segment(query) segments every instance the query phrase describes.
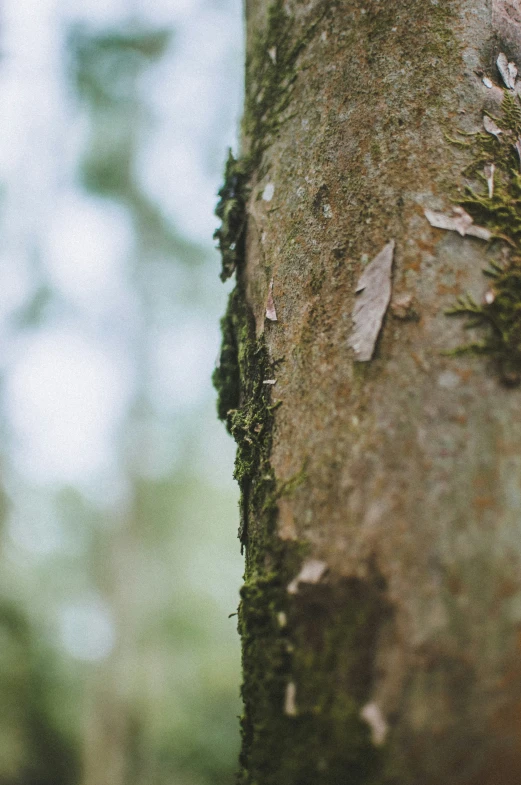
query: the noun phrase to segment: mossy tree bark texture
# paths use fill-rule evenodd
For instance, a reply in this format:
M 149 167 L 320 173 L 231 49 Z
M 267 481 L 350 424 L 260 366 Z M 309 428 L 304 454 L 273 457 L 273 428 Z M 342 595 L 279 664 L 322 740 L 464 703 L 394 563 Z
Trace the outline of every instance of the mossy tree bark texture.
M 244 666 L 241 785 L 518 785 L 521 779 L 521 394 L 518 358 L 521 336 L 517 320 L 521 186 L 516 148 L 518 93 L 504 83 L 496 64 L 499 53 L 521 69 L 521 8 L 517 0 L 286 0 L 246 0 L 247 48 L 244 136 L 240 160 L 229 160 L 219 208 L 225 278 L 235 269 L 237 281 L 223 324 L 223 353 L 214 379 L 220 392 L 220 413 L 238 442 L 236 473 L 241 489 L 241 538 L 247 559 L 239 616 Z M 365 266 L 393 239 L 395 243 L 391 298 L 371 361 L 357 362 L 350 345 L 356 285 Z M 458 203 L 492 236 L 490 240 L 431 227 L 424 210 L 461 218 Z M 471 326 L 446 314 L 460 296 L 477 307 Z M 509 89 L 502 135 L 486 137 L 484 114 L 500 128 Z M 482 275 L 485 267 L 501 276 L 496 288 Z M 476 353 L 451 352 L 470 343 Z

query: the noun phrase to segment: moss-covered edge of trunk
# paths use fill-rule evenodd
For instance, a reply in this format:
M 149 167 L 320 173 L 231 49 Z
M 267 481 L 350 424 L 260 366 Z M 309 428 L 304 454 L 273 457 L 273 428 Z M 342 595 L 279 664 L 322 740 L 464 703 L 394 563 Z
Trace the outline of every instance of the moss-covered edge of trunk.
M 241 543 L 246 549 L 246 566 L 239 610 L 239 630 L 242 640 L 243 687 L 242 746 L 238 779 L 239 785 L 370 785 L 379 783 L 385 753 L 372 745 L 368 726 L 360 719 L 360 710 L 370 697 L 376 636 L 390 613 L 384 598 L 385 586 L 376 574 L 367 580 L 327 577 L 318 585 L 302 584 L 297 595 L 288 592 L 287 586 L 298 573 L 308 548 L 305 543 L 282 541 L 277 534 L 278 498 L 298 488 L 298 482 L 278 484 L 270 463 L 274 417 L 270 386 L 262 383 L 274 373 L 263 337 L 256 339 L 253 318 L 239 284 L 230 296 L 227 312 L 222 322 L 223 342 L 220 364 L 213 376 L 219 392 L 219 412 L 237 441 L 235 475 L 241 489 Z M 288 689 L 294 690 L 295 710 L 288 714 L 285 710 Z
M 239 268 L 244 256 L 244 245 L 247 223 L 246 208 L 251 177 L 261 164 L 263 155 L 287 119 L 294 85 L 298 75 L 298 58 L 328 10 L 328 3 L 322 0 L 303 29 L 297 35 L 294 20 L 286 12 L 282 0 L 277 0 L 268 7 L 266 25 L 256 38 L 255 44 L 247 54 L 246 69 L 245 107 L 242 122 L 243 137 L 248 143 L 248 150 L 236 159 L 230 150 L 226 161 L 224 182 L 220 190 L 216 214 L 221 221 L 221 225 L 214 234 L 222 259 L 221 280 L 225 281 Z

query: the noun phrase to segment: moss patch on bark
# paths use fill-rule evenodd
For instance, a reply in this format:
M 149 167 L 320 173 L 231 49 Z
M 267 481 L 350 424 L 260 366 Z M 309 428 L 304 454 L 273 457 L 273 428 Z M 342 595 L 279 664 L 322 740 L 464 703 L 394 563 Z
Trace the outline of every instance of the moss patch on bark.
M 244 137 L 250 142 L 248 152 L 235 159 L 230 149 L 225 167 L 224 182 L 220 190 L 216 214 L 222 223 L 214 235 L 222 257 L 221 280 L 226 281 L 239 266 L 243 257 L 247 223 L 246 203 L 250 192 L 250 179 L 261 162 L 263 154 L 288 118 L 287 110 L 290 105 L 294 84 L 298 74 L 298 58 L 313 35 L 326 10 L 325 5 L 315 13 L 313 19 L 297 37 L 294 19 L 285 11 L 283 0 L 277 0 L 268 9 L 267 22 L 247 57 L 246 68 L 246 88 L 245 109 L 242 124 Z
M 214 237 L 217 241 L 222 260 L 222 268 L 220 276 L 223 282 L 233 274 L 239 262 L 244 256 L 244 244 L 246 229 L 246 203 L 249 192 L 248 184 L 251 168 L 249 162 L 243 159 L 235 159 L 230 149 L 225 167 L 224 182 L 218 193 L 219 199 L 215 212 L 221 223 L 220 227 L 215 231 Z
M 263 336 L 256 340 L 253 316 L 246 302 L 242 287 L 238 284 L 230 296 L 227 311 L 221 322 L 223 338 L 219 365 L 214 372 L 213 381 L 218 393 L 218 413 L 237 443 L 237 450 L 234 476 L 240 487 L 241 521 L 239 535 L 242 546 L 246 543 L 248 535 L 248 522 L 262 506 L 265 497 L 273 492 L 274 481 L 269 459 L 271 451 L 273 420 L 273 411 L 276 406 L 271 403 L 270 385 L 263 383 L 273 376 L 273 364 L 269 359 Z
M 360 708 L 369 698 L 373 675 L 372 668 L 376 635 L 388 612 L 378 582 L 354 579 L 333 581 L 318 586 L 303 585 L 296 597 L 290 596 L 286 587 L 296 568 L 299 549 L 278 546 L 271 570 L 251 574 L 241 591 L 240 629 L 243 639 L 243 663 L 245 678 L 242 691 L 246 711 L 242 720 L 243 744 L 238 782 L 242 785 L 373 785 L 382 782 L 385 751 L 372 745 L 368 726 L 360 719 Z
M 327 11 L 327 3 L 321 3 L 307 22 L 305 28 L 298 30 L 293 17 L 286 12 L 283 0 L 276 0 L 268 9 L 266 26 L 257 36 L 255 42 L 247 56 L 246 65 L 246 94 L 243 130 L 250 144 L 250 158 L 253 166 L 259 165 L 263 153 L 276 136 L 282 125 L 289 117 L 287 111 L 290 106 L 294 85 L 298 75 L 298 58 L 316 32 L 317 27 Z

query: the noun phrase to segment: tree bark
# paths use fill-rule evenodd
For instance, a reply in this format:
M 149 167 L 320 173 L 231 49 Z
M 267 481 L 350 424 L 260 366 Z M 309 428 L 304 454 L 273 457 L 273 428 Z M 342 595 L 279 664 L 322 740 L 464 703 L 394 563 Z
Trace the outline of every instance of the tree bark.
M 486 201 L 484 164 L 505 161 L 504 177 L 515 178 L 514 120 L 503 135 L 507 145 L 482 131 L 484 110 L 501 126 L 501 103 L 509 92 L 495 62 L 501 52 L 521 69 L 521 15 L 518 0 L 463 0 L 341 0 L 322 2 L 246 0 L 247 52 L 243 152 L 238 163 L 230 159 L 218 211 L 224 223 L 218 235 L 225 262 L 224 278 L 236 266 L 237 284 L 223 323 L 223 354 L 215 377 L 220 393 L 220 413 L 238 442 L 236 476 L 241 487 L 241 537 L 247 556 L 239 618 L 244 666 L 241 771 L 239 782 L 250 785 L 409 785 L 518 785 L 521 775 L 521 414 L 516 331 L 510 345 L 494 342 L 495 328 L 481 305 L 488 286 L 482 271 L 492 261 L 516 267 L 516 240 L 499 226 L 491 194 L 488 214 L 476 210 L 468 185 Z M 371 361 L 357 362 L 351 344 L 357 283 L 364 268 L 392 239 L 395 243 L 391 301 Z M 454 200 L 459 201 L 481 226 L 505 239 L 492 241 L 431 227 L 423 210 L 437 211 L 455 219 Z M 446 354 L 469 341 L 462 320 L 448 318 L 446 310 L 468 292 L 475 299 L 477 354 Z M 511 201 L 510 226 L 519 212 L 519 202 Z

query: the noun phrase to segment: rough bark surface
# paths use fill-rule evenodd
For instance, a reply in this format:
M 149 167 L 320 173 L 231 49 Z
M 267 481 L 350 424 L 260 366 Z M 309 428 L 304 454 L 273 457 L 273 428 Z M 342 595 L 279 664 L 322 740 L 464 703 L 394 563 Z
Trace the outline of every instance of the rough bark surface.
M 500 89 L 483 84 L 484 73 L 500 84 L 495 62 L 500 51 L 521 66 L 521 11 L 517 0 L 343 0 L 320 2 L 246 0 L 247 50 L 245 133 L 241 175 L 247 171 L 244 223 L 237 237 L 237 285 L 224 326 L 223 362 L 217 374 L 223 414 L 239 443 L 237 474 L 242 490 L 242 538 L 246 548 L 246 572 L 239 618 L 244 648 L 244 716 L 240 782 L 250 785 L 363 785 L 518 785 L 521 773 L 521 391 L 504 386 L 488 359 L 443 354 L 465 341 L 462 323 L 445 316 L 455 297 L 469 291 L 479 303 L 487 287 L 481 271 L 500 246 L 430 227 L 423 209 L 449 212 L 471 158 L 470 149 L 451 144 L 446 136 L 481 130 L 484 108 L 497 113 Z M 356 363 L 349 345 L 356 285 L 365 264 L 394 239 L 393 297 L 371 362 Z M 277 322 L 264 318 L 271 280 Z

